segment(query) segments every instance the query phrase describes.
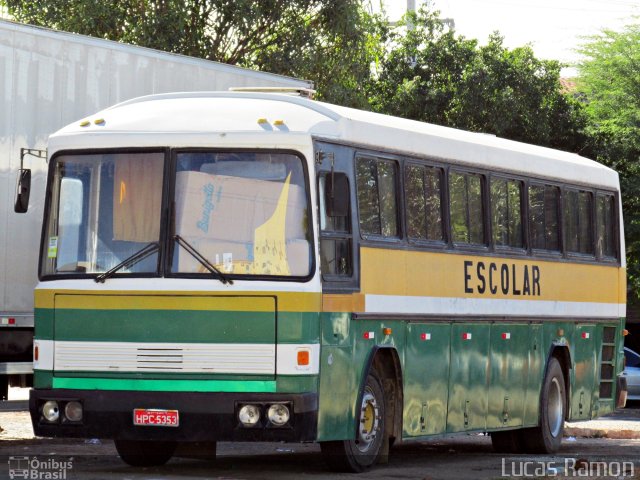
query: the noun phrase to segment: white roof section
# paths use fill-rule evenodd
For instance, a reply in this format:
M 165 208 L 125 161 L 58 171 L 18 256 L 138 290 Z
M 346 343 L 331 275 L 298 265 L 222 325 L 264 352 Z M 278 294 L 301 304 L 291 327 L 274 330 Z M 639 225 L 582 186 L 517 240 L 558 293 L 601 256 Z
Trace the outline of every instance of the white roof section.
M 616 190 L 620 188 L 617 172 L 601 164 L 575 154 L 466 131 L 323 103 L 295 96 L 269 93 L 229 92 L 193 92 L 155 95 L 135 99 L 116 105 L 89 118 L 91 124 L 82 128 L 78 122 L 63 129 L 52 138 L 83 133 L 118 135 L 123 139 L 130 136 L 140 143 L 146 137 L 161 136 L 167 145 L 173 145 L 178 137 L 217 133 L 231 134 L 238 133 L 264 136 L 300 134 L 359 145 L 368 148 L 441 159 L 465 166 L 484 168 Z M 95 119 L 104 119 L 104 123 L 96 126 Z

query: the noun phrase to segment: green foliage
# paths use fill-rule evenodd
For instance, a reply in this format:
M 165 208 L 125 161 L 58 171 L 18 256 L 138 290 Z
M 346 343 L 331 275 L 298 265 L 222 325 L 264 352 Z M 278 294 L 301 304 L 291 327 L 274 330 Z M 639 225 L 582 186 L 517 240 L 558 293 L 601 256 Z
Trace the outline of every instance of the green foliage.
M 611 127 L 617 128 L 636 127 L 640 126 L 640 24 L 627 25 L 621 32 L 605 30 L 599 35 L 591 37 L 578 51 L 586 58 L 579 66 L 580 78 L 579 89 L 587 96 L 587 110 L 597 129 L 607 124 Z
M 379 53 L 382 24 L 377 18 L 367 13 L 360 0 L 122 0 L 111 2 L 99 0 L 0 0 L 0 5 L 6 4 L 10 15 L 18 21 L 197 57 L 309 79 L 315 82 L 321 97 L 338 103 L 362 107 L 367 104 L 363 86 L 369 77 L 371 64 Z
M 579 150 L 583 143 L 584 116 L 580 104 L 560 91 L 559 76 L 561 66 L 558 62 L 537 59 L 529 46 L 509 50 L 503 46 L 503 39 L 497 33 L 492 35 L 486 46 L 478 46 L 477 40 L 470 40 L 458 35 L 439 18 L 437 13 L 423 8 L 420 12 L 408 15 L 402 27 L 409 23 L 412 27 L 405 35 L 400 28 L 389 34 L 389 51 L 381 63 L 377 78 L 369 85 L 373 108 L 378 111 L 443 125 L 493 134 L 506 138 L 573 151 Z
M 622 192 L 628 267 L 628 280 L 629 300 L 633 303 L 640 303 L 640 181 L 640 166 L 638 162 L 640 155 L 640 82 L 640 25 L 635 23 L 618 32 L 606 30 L 588 39 L 579 51 L 585 57 L 579 66 L 578 88 L 581 93 L 589 119 L 587 131 L 589 135 L 588 155 L 619 171 Z

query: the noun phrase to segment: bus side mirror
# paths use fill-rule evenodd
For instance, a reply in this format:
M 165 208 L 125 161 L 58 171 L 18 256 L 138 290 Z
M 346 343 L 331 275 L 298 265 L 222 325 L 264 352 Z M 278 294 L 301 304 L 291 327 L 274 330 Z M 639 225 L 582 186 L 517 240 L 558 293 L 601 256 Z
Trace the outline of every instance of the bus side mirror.
M 332 172 L 326 176 L 325 203 L 328 216 L 337 217 L 341 216 L 343 217 L 348 215 L 350 202 L 349 193 L 349 182 L 346 174 L 342 173 Z
M 19 169 L 14 209 L 15 213 L 26 213 L 28 209 L 30 192 L 31 178 L 31 169 Z

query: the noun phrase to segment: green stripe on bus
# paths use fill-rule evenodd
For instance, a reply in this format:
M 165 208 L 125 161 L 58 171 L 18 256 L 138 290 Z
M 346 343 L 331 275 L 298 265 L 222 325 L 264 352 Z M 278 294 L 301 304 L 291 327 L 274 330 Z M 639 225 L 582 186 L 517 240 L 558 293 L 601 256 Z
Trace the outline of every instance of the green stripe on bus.
M 175 380 L 115 379 L 93 378 L 75 378 L 53 377 L 53 388 L 87 390 L 117 390 L 140 391 L 162 391 L 167 392 L 171 391 L 190 392 L 276 392 L 276 381 L 239 381 Z
M 225 329 L 225 339 L 217 337 L 213 341 L 217 343 L 272 343 L 274 332 L 273 319 L 257 317 L 251 312 L 143 311 L 103 310 L 58 310 L 37 308 L 35 312 L 36 321 L 35 335 L 37 339 L 50 340 L 57 340 L 110 341 L 131 341 L 134 335 L 140 335 L 135 341 L 200 343 L 204 341 L 203 336 Z M 278 343 L 319 343 L 318 312 L 277 312 L 277 327 Z M 254 330 L 247 334 L 247 329 L 259 328 Z M 163 329 L 156 328 L 162 323 Z M 54 326 L 54 316 L 57 320 Z

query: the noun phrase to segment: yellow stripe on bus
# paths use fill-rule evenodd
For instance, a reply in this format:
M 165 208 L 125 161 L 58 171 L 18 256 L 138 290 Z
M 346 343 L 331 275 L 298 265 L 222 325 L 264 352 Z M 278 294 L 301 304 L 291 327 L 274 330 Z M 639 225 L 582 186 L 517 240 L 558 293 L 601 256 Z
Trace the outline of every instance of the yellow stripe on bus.
M 369 248 L 361 248 L 361 290 L 362 294 L 459 298 L 479 298 L 611 303 L 624 303 L 626 294 L 625 269 L 615 265 L 601 265 L 582 263 L 545 261 L 530 257 L 519 259 L 432 252 L 425 252 Z
M 99 309 L 104 310 L 131 309 L 150 310 L 161 310 L 181 308 L 191 310 L 257 311 L 271 311 L 273 307 L 273 300 L 265 301 L 265 297 L 277 297 L 278 311 L 305 312 L 319 312 L 321 308 L 321 293 L 259 292 L 239 292 L 233 295 L 225 294 L 221 292 L 178 292 L 138 291 L 112 291 L 52 290 L 36 289 L 35 294 L 35 308 Z M 179 297 L 187 297 L 184 303 L 176 302 Z M 243 298 L 244 302 L 238 302 L 238 297 Z

